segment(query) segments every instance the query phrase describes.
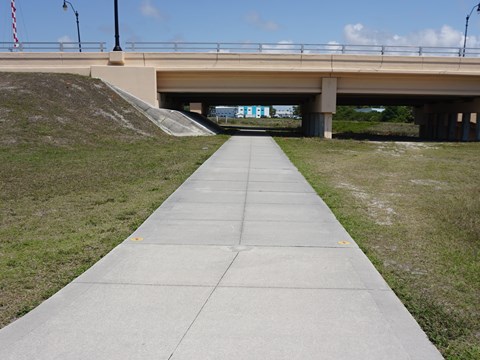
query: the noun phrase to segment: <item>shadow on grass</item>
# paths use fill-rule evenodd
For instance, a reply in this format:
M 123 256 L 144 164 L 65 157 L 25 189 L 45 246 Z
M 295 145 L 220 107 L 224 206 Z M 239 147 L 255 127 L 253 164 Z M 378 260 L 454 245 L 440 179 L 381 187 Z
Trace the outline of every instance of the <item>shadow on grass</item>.
M 429 142 L 434 140 L 422 138 L 416 135 L 398 134 L 394 132 L 383 134 L 374 131 L 362 130 L 358 132 L 350 131 L 337 132 L 333 134 L 333 139 L 342 140 L 372 141 L 383 142 Z M 292 138 L 299 138 L 304 137 L 302 130 L 302 128 L 282 127 L 265 127 L 243 126 L 227 125 L 229 126 L 222 126 L 226 134 L 233 136 L 266 136 Z
M 224 127 L 225 133 L 232 136 L 263 136 L 286 137 L 302 137 L 303 135 L 300 128 L 295 128 L 263 127 L 238 126 L 227 126 L 229 127 Z
M 417 136 L 404 135 L 390 134 L 380 134 L 365 132 L 361 133 L 346 132 L 342 133 L 337 133 L 333 134 L 333 139 L 350 140 L 369 141 L 390 142 L 388 141 L 395 142 L 424 142 L 429 140 L 421 138 Z

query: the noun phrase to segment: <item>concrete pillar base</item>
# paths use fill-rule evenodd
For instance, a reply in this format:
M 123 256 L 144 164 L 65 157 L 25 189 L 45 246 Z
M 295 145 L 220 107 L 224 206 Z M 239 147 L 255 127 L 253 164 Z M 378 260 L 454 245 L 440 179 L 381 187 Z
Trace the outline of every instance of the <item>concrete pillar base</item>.
M 325 113 L 327 114 L 323 114 L 324 120 L 324 138 L 328 139 L 332 139 L 332 132 L 333 118 L 333 114 L 331 113 Z
M 462 134 L 461 141 L 469 141 L 470 130 L 470 126 L 471 114 L 469 113 L 463 113 L 462 124 Z
M 302 127 L 304 132 L 304 135 L 310 137 L 318 137 L 322 138 L 331 139 L 332 137 L 332 114 L 328 113 L 323 113 L 313 112 L 304 115 L 302 123 Z
M 194 112 L 200 114 L 204 113 L 203 112 L 203 104 L 201 103 L 190 103 L 190 112 Z
M 475 137 L 475 141 L 480 141 L 480 113 L 476 113 L 476 123 Z
M 456 140 L 457 119 L 457 114 L 455 113 L 451 113 L 449 114 L 448 115 L 448 139 L 449 141 L 453 141 Z

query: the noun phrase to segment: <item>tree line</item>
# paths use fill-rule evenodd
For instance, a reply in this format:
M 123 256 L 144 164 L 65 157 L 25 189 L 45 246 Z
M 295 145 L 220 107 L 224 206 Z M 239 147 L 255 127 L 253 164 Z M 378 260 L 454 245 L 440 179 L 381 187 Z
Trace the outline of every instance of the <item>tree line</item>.
M 334 116 L 334 120 L 355 121 L 391 122 L 404 122 L 406 123 L 414 121 L 413 110 L 411 106 L 381 106 L 385 110 L 381 112 L 374 111 L 368 112 L 360 112 L 355 110 L 362 107 L 346 106 L 337 106 L 337 111 Z M 362 108 L 368 108 L 367 106 Z

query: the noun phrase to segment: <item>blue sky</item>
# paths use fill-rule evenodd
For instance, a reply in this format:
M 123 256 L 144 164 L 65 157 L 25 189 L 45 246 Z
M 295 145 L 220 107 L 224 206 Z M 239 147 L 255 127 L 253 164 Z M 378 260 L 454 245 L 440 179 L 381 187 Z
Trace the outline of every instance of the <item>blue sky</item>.
M 209 0 L 198 1 L 188 0 L 119 0 L 121 45 L 126 41 L 169 41 L 234 42 L 304 43 L 387 44 L 437 46 L 462 46 L 466 15 L 478 1 L 456 0 L 374 0 L 362 1 L 338 0 L 334 1 L 306 0 L 287 1 L 281 0 L 255 0 L 231 1 Z M 16 0 L 18 37 L 22 41 L 76 41 L 75 17 L 72 11 L 64 12 L 62 8 L 63 0 Z M 82 41 L 106 41 L 110 48 L 113 42 L 113 0 L 70 0 L 80 15 Z M 0 0 L 0 42 L 11 41 L 10 0 Z M 480 14 L 474 12 L 470 21 L 468 46 L 480 48 Z

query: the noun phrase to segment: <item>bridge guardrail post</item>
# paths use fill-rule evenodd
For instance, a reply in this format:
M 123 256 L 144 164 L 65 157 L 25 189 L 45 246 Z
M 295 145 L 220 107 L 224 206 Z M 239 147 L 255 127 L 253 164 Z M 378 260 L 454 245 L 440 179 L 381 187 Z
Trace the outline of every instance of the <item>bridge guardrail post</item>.
M 216 46 L 217 53 L 221 52 L 220 51 L 220 43 L 217 43 Z
M 60 42 L 59 45 L 59 51 L 61 52 L 65 51 L 64 50 L 63 42 Z
M 305 53 L 304 52 L 304 44 L 301 44 L 301 54 Z
M 419 56 L 423 56 L 423 47 L 419 47 Z
M 261 44 L 260 43 L 258 49 L 261 54 L 263 51 L 263 45 Z

